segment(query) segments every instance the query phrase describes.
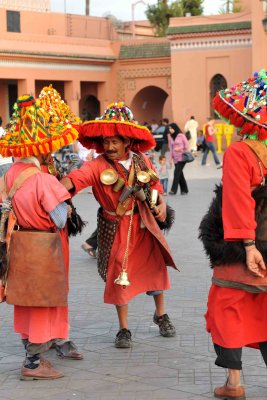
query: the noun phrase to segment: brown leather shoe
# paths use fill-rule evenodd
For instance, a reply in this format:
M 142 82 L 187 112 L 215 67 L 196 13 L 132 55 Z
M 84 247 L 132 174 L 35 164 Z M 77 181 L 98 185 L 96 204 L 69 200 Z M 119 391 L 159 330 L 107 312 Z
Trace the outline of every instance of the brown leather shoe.
M 30 369 L 23 366 L 21 369 L 21 375 L 20 379 L 23 380 L 45 380 L 56 379 L 60 378 L 64 376 L 63 372 L 55 370 L 52 366 L 52 365 L 48 360 L 42 359 L 41 358 L 40 364 L 37 368 L 33 369 Z
M 233 399 L 238 400 L 244 400 L 245 398 L 245 390 L 243 386 L 232 387 L 228 387 L 227 382 L 223 385 L 225 386 L 215 388 L 214 392 L 214 396 L 225 400 L 229 400 Z

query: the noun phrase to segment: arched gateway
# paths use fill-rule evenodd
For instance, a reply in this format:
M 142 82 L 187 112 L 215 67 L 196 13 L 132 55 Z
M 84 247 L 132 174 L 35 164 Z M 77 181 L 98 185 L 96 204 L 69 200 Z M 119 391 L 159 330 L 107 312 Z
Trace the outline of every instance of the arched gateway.
M 162 118 L 166 117 L 167 110 L 166 109 L 168 101 L 169 96 L 167 92 L 160 88 L 155 86 L 147 86 L 136 93 L 131 102 L 130 106 L 134 114 L 138 120 L 141 125 L 146 121 L 149 125 L 154 119 L 158 124 Z M 168 111 L 168 116 L 170 113 Z

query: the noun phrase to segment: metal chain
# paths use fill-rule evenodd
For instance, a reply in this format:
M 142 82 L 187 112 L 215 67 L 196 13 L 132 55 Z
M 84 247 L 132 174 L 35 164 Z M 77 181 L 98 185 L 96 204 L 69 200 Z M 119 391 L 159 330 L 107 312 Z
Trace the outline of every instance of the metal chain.
M 135 198 L 133 198 L 132 208 L 131 213 L 129 226 L 127 235 L 127 239 L 125 252 L 122 264 L 122 271 L 125 272 L 127 271 L 128 266 L 128 262 L 129 248 L 131 235 L 133 218 L 135 201 Z

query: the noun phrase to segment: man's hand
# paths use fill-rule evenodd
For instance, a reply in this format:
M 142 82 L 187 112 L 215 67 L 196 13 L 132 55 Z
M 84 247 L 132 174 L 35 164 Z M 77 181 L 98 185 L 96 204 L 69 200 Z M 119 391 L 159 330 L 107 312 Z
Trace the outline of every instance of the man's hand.
M 264 277 L 266 273 L 266 267 L 261 254 L 257 249 L 255 245 L 244 248 L 246 251 L 246 264 L 249 271 L 254 275 L 260 277 Z
M 159 195 L 159 204 L 157 206 L 157 213 L 155 217 L 158 220 L 162 222 L 164 222 L 166 219 L 166 204 L 161 195 Z

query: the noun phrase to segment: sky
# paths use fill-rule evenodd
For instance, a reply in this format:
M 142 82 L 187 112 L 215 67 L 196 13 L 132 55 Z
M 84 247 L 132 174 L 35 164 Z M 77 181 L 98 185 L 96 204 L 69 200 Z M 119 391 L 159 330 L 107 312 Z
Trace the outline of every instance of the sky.
M 146 5 L 157 4 L 157 0 L 90 0 L 90 15 L 93 16 L 103 17 L 112 14 L 119 20 L 128 21 L 132 20 L 132 4 L 134 4 L 134 20 L 142 20 L 146 19 L 144 12 L 146 9 Z M 65 12 L 73 14 L 85 14 L 85 0 L 51 0 L 51 9 L 55 12 Z M 204 14 L 207 15 L 217 14 L 218 9 L 222 6 L 225 0 L 204 0 Z

